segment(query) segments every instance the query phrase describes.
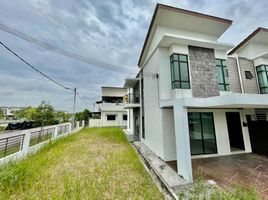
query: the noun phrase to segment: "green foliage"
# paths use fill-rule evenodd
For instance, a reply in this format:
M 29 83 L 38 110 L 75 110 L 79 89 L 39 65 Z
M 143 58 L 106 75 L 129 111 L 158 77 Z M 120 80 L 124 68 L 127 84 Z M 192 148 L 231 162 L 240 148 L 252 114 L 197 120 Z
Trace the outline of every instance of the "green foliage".
M 261 199 L 258 194 L 255 188 L 245 188 L 240 186 L 234 187 L 234 191 L 233 192 L 229 192 L 224 190 L 221 190 L 215 186 L 204 182 L 203 178 L 198 178 L 190 188 L 178 194 L 180 200 L 188 199 L 191 200 L 257 200 Z
M 57 121 L 61 122 L 59 123 L 69 122 L 71 117 L 71 114 L 63 111 L 60 111 L 56 112 L 56 117 Z
M 91 117 L 91 113 L 88 109 L 84 109 L 84 111 L 75 113 L 75 121 L 80 121 L 84 120 L 85 121 L 89 121 L 87 120 Z
M 3 119 L 4 117 L 4 113 L 2 109 L 0 109 L 0 119 Z
M 29 121 L 33 121 L 35 127 L 51 125 L 70 121 L 71 114 L 61 111 L 55 111 L 54 107 L 47 102 L 43 101 L 42 101 L 40 105 L 37 107 L 28 107 L 14 112 L 15 119 L 20 119 Z
M 36 108 L 36 112 L 34 122 L 35 120 L 35 126 L 40 127 L 38 126 L 43 126 L 52 125 L 57 123 L 56 121 L 56 117 L 55 115 L 53 106 L 48 103 L 45 102 L 45 101 L 41 101 L 43 102 Z
M 5 131 L 6 127 L 4 127 L 0 126 L 0 133 L 4 131 Z

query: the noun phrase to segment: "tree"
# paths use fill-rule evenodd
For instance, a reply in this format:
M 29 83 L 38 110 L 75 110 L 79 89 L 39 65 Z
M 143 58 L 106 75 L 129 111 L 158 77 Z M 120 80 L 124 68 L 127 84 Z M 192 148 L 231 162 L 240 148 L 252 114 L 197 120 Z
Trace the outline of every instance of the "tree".
M 79 112 L 75 113 L 75 120 L 78 121 L 82 121 L 83 120 L 87 122 L 90 117 L 91 117 L 91 112 L 87 109 L 85 109 L 81 112 Z
M 36 108 L 36 113 L 34 117 L 34 121 L 35 126 L 43 126 L 52 125 L 57 123 L 56 118 L 55 112 L 53 106 L 48 103 L 47 103 L 44 101 L 42 101 L 40 105 Z
M 4 117 L 4 113 L 2 109 L 0 109 L 0 119 L 3 119 Z
M 54 114 L 56 114 L 56 118 L 59 123 L 69 122 L 71 117 L 71 114 L 63 111 L 59 111 Z

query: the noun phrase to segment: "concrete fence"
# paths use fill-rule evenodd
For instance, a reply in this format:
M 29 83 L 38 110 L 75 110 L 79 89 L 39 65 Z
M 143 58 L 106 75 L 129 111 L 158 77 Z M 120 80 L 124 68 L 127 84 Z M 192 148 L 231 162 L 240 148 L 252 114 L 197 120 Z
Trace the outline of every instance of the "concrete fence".
M 71 123 L 66 123 L 57 125 L 35 128 L 22 131 L 11 132 L 13 133 L 0 134 L 0 166 L 8 163 L 14 161 L 19 160 L 27 156 L 27 155 L 36 153 L 40 149 L 51 141 L 54 141 L 62 137 L 65 137 L 71 134 L 75 133 L 84 127 L 84 121 L 80 122 L 77 122 L 74 128 Z

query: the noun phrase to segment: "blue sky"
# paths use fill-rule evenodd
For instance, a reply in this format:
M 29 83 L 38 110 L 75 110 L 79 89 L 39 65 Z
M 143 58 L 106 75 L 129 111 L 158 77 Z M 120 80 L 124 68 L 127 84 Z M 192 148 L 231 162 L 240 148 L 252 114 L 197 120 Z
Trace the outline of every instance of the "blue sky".
M 133 69 L 126 72 L 113 71 L 96 66 L 79 62 L 51 52 L 0 30 L 0 40 L 20 55 L 42 71 L 63 84 L 70 87 L 77 87 L 80 94 L 88 103 L 88 105 L 78 99 L 77 109 L 81 110 L 87 107 L 92 108 L 92 103 L 100 98 L 100 89 L 101 85 L 122 86 L 125 78 L 135 74 L 138 70 L 137 63 L 154 9 L 157 0 L 106 0 L 101 1 L 93 0 L 29 0 L 25 1 L 17 0 L 1 0 L 0 7 L 0 22 L 8 26 L 49 43 L 92 59 L 115 65 Z M 0 105 L 11 106 L 22 106 L 37 105 L 43 100 L 49 101 L 56 109 L 70 111 L 72 107 L 72 93 L 64 90 L 50 82 L 32 70 L 0 46 Z M 268 27 L 268 1 L 260 0 L 166 0 L 158 2 L 182 8 L 230 19 L 234 21 L 230 29 L 220 38 L 221 42 L 237 44 L 259 26 Z

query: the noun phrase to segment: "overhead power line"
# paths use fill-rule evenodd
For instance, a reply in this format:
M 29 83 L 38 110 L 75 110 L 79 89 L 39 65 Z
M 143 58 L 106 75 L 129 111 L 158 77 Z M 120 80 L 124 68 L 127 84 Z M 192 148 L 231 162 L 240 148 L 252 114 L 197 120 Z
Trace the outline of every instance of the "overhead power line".
M 128 73 L 132 71 L 134 72 L 134 68 L 128 67 L 119 66 L 108 63 L 85 57 L 73 52 L 65 50 L 56 46 L 40 40 L 36 38 L 21 32 L 15 29 L 9 27 L 5 25 L 0 22 L 0 29 L 13 35 L 38 46 L 58 54 L 81 62 L 99 67 L 110 70 L 115 71 L 121 72 Z
M 42 72 L 38 69 L 32 65 L 27 61 L 20 56 L 8 47 L 2 42 L 0 40 L 0 44 L 6 49 L 13 54 L 28 66 L 43 76 L 49 80 L 53 82 L 63 88 L 67 90 L 72 90 L 71 88 L 67 87 L 53 79 L 47 75 Z
M 77 96 L 87 105 L 89 106 L 91 104 L 85 100 L 85 99 L 81 97 L 79 93 L 76 91 Z

